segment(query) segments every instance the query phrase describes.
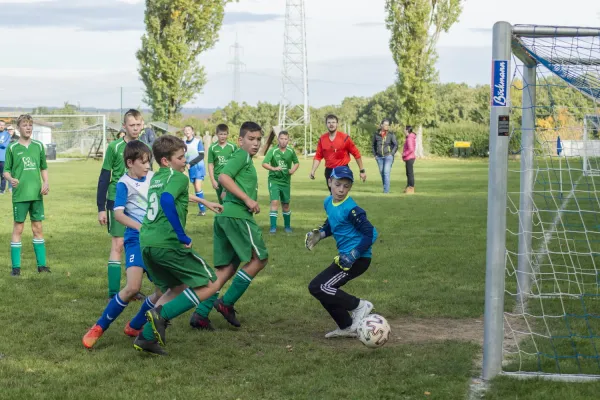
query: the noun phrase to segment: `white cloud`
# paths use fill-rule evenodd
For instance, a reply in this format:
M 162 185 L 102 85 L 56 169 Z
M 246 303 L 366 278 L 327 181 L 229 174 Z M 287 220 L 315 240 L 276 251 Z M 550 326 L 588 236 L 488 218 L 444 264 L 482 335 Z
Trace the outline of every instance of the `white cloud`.
M 89 31 L 70 26 L 41 26 L 32 18 L 33 28 L 17 28 L 10 22 L 2 32 L 3 46 L 0 62 L 0 105 L 5 106 L 17 103 L 57 105 L 66 100 L 77 101 L 92 106 L 119 107 L 120 86 L 126 87 L 128 106 L 139 106 L 142 102 L 135 53 L 139 49 L 142 31 Z M 368 96 L 394 82 L 394 66 L 388 48 L 389 33 L 385 27 L 385 0 L 306 0 L 307 36 L 311 101 L 315 104 L 339 103 L 344 96 L 357 95 Z M 237 34 L 243 50 L 242 60 L 246 65 L 246 72 L 242 76 L 242 99 L 252 103 L 260 99 L 275 102 L 279 99 L 284 25 L 281 15 L 285 13 L 285 2 L 270 0 L 242 0 L 227 5 L 226 14 L 232 24 L 224 25 L 216 46 L 200 56 L 201 63 L 206 66 L 209 83 L 193 103 L 207 107 L 222 106 L 231 98 L 233 76 L 229 62 L 234 57 L 231 49 Z M 440 80 L 445 81 L 466 81 L 472 84 L 488 82 L 491 32 L 494 21 L 505 20 L 515 23 L 598 26 L 600 6 L 597 0 L 571 0 L 566 7 L 564 0 L 467 0 L 459 22 L 440 38 Z M 108 0 L 102 5 L 122 3 L 143 6 L 143 0 Z M 70 5 L 93 6 L 101 4 L 94 0 L 68 0 Z M 36 1 L 0 0 L 1 4 L 22 4 Z M 56 6 L 66 4 L 66 0 L 55 1 Z M 25 94 L 21 88 L 30 85 Z M 262 17 L 260 22 L 248 21 Z M 139 25 L 140 20 L 130 22 Z

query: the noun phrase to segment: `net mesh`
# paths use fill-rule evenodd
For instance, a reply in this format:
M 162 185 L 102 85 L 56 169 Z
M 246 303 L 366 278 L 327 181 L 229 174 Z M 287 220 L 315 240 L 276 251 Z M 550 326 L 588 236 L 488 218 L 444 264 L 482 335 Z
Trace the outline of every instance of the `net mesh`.
M 34 120 L 33 131 L 33 138 L 42 142 L 47 148 L 47 152 L 51 153 L 55 152 L 57 157 L 87 157 L 92 149 L 96 150 L 101 143 L 103 135 L 103 117 L 99 115 L 84 116 L 80 115 L 58 116 L 54 115 L 32 115 Z
M 520 192 L 521 166 L 517 159 L 509 163 L 507 214 L 507 242 L 505 280 L 504 349 L 503 370 L 509 372 L 530 372 L 560 374 L 600 374 L 600 177 L 594 171 L 600 171 L 600 141 L 598 137 L 600 86 L 600 37 L 557 37 L 519 37 L 520 44 L 538 64 L 537 71 L 534 138 L 533 190 L 530 196 L 533 206 L 533 224 L 529 227 L 522 226 L 519 219 L 520 198 L 527 195 Z M 521 141 L 522 93 L 534 87 L 523 85 L 523 65 L 515 58 L 511 94 L 511 118 L 514 130 L 511 134 L 511 150 L 515 155 L 523 151 Z M 527 255 L 530 288 L 519 286 L 518 260 L 520 251 Z M 518 249 L 519 236 L 531 232 L 532 244 L 526 249 Z

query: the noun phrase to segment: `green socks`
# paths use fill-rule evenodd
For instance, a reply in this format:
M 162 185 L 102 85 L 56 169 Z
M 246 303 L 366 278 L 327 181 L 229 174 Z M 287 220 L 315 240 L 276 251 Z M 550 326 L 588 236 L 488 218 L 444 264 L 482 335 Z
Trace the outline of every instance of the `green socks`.
M 118 293 L 120 289 L 121 273 L 121 264 L 120 260 L 118 261 L 114 261 L 108 260 L 108 297 L 114 297 Z
M 231 285 L 225 294 L 222 299 L 224 304 L 229 306 L 235 304 L 244 293 L 252 281 L 253 278 L 241 269 L 237 271 Z
M 11 256 L 12 268 L 20 268 L 21 264 L 21 252 L 22 246 L 21 242 L 11 242 Z
M 160 313 L 160 317 L 170 320 L 182 314 L 191 309 L 200 305 L 200 301 L 193 289 L 187 288 L 179 295 L 174 299 L 163 305 Z M 150 323 L 145 323 L 143 330 L 143 337 L 147 340 L 154 340 L 155 337 Z
M 44 239 L 35 239 L 34 237 L 33 241 L 33 245 L 34 251 L 36 258 L 38 267 L 46 267 L 46 252 L 45 243 Z
M 214 295 L 210 297 L 206 300 L 200 303 L 196 308 L 195 312 L 202 316 L 202 317 L 207 318 L 209 314 L 213 307 L 214 302 L 216 301 L 220 292 L 218 290 Z
M 276 229 L 277 223 L 277 210 L 274 210 L 276 211 L 271 210 L 269 216 L 270 214 L 270 226 L 271 230 Z
M 284 227 L 287 228 L 291 228 L 291 211 L 287 211 L 289 212 L 283 212 L 284 223 Z
M 174 299 L 163 305 L 160 315 L 164 318 L 170 320 L 182 314 L 191 309 L 200 305 L 200 301 L 198 297 L 195 292 L 191 288 L 187 288 L 179 295 Z

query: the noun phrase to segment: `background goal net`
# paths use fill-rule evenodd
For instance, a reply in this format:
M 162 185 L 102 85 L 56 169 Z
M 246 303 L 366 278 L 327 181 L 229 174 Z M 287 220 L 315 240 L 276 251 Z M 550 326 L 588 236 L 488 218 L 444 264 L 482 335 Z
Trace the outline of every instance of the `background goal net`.
M 85 158 L 89 157 L 102 158 L 106 141 L 106 117 L 102 115 L 39 115 L 33 114 L 33 139 L 40 141 L 46 146 L 47 157 L 51 159 L 58 158 Z M 17 115 L 9 117 L 2 115 L 2 119 L 7 120 L 13 125 L 19 134 L 16 123 Z

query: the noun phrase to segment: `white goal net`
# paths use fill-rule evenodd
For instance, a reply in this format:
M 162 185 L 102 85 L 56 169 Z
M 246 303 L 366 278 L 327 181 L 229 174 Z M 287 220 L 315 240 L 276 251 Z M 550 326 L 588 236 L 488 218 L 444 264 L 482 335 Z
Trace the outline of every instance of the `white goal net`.
M 507 172 L 490 171 L 490 209 L 488 213 L 488 259 L 486 283 L 486 347 L 484 357 L 484 377 L 489 378 L 499 373 L 527 376 L 542 376 L 560 379 L 600 379 L 600 139 L 598 135 L 600 116 L 600 29 L 591 28 L 507 26 L 509 54 L 505 82 L 500 82 L 497 59 L 493 67 L 491 127 L 490 145 L 491 150 L 490 168 L 502 168 Z M 518 161 L 502 160 L 504 148 L 519 155 Z M 505 104 L 497 95 L 503 88 L 501 83 L 506 85 Z M 501 292 L 503 302 L 493 301 L 492 296 Z M 495 46 L 499 49 L 498 36 L 495 26 Z M 491 183 L 498 178 L 503 182 L 500 186 Z

